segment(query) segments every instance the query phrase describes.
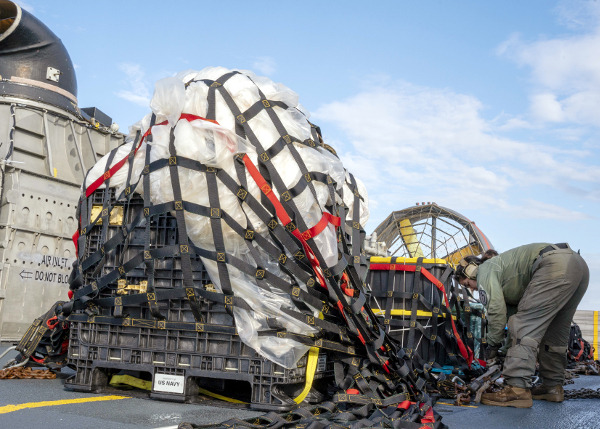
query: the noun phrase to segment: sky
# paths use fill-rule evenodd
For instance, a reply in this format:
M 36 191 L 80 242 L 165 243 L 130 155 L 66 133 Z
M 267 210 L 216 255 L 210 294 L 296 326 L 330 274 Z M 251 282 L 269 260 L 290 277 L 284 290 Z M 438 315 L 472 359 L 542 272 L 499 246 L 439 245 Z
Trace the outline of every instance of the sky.
M 507 0 L 503 1 L 460 0 L 386 1 L 226 1 L 104 1 L 92 6 L 86 2 L 29 0 L 17 2 L 52 29 L 64 42 L 77 71 L 79 107 L 95 106 L 113 118 L 123 132 L 148 113 L 155 81 L 184 70 L 214 66 L 250 70 L 284 84 L 299 94 L 301 104 L 311 113 L 311 121 L 321 127 L 325 141 L 336 149 L 347 168 L 365 183 L 369 193 L 371 217 L 366 227 L 368 234 L 393 211 L 430 201 L 458 212 L 475 222 L 500 252 L 531 242 L 569 242 L 574 249 L 580 249 L 590 268 L 592 280 L 579 309 L 600 311 L 600 251 L 599 247 L 600 158 L 600 1 Z

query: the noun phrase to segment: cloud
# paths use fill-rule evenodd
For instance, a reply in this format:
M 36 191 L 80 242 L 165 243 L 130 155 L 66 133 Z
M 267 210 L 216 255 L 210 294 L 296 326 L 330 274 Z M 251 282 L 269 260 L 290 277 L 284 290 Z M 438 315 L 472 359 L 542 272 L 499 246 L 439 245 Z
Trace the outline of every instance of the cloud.
M 524 205 L 514 208 L 514 217 L 524 217 L 538 219 L 548 219 L 560 221 L 575 221 L 593 219 L 590 215 L 553 204 L 532 200 L 527 200 Z
M 534 117 L 539 120 L 551 122 L 561 122 L 564 118 L 564 113 L 560 102 L 556 99 L 556 95 L 551 93 L 541 93 L 531 96 L 531 110 Z
M 556 7 L 557 17 L 560 24 L 572 30 L 584 29 L 597 24 L 598 20 L 600 17 L 600 5 L 597 1 L 581 0 L 561 0 Z
M 253 69 L 261 74 L 268 76 L 272 76 L 276 70 L 276 63 L 274 59 L 270 57 L 260 57 L 254 60 L 252 65 Z
M 371 202 L 384 213 L 406 207 L 417 201 L 434 201 L 443 206 L 465 209 L 487 209 L 528 218 L 584 220 L 590 218 L 587 214 L 552 203 L 575 189 L 581 189 L 580 196 L 592 200 L 598 195 L 592 190 L 600 188 L 600 170 L 592 148 L 585 147 L 577 141 L 565 146 L 560 142 L 528 142 L 506 137 L 502 134 L 515 118 L 498 117 L 491 121 L 483 118 L 484 105 L 474 97 L 443 89 L 420 87 L 403 82 L 390 82 L 388 87 L 370 88 L 344 100 L 329 103 L 318 108 L 312 116 L 323 129 L 327 141 L 328 122 L 343 134 L 347 141 L 340 153 L 345 166 L 366 183 Z M 540 189 L 544 190 L 548 197 L 536 196 Z
M 578 124 L 600 126 L 600 117 L 596 114 L 600 109 L 600 58 L 597 54 L 600 49 L 600 3 L 593 1 L 563 1 L 557 8 L 559 21 L 573 31 L 569 35 L 553 38 L 543 38 L 533 41 L 524 41 L 520 35 L 514 33 L 496 49 L 498 54 L 530 70 L 532 84 L 530 109 L 533 120 L 552 123 L 567 122 Z
M 148 107 L 150 102 L 151 95 L 150 91 L 150 87 L 145 77 L 145 72 L 139 64 L 127 63 L 121 63 L 118 67 L 126 75 L 126 85 L 130 88 L 121 90 L 116 93 L 118 97 L 143 107 Z

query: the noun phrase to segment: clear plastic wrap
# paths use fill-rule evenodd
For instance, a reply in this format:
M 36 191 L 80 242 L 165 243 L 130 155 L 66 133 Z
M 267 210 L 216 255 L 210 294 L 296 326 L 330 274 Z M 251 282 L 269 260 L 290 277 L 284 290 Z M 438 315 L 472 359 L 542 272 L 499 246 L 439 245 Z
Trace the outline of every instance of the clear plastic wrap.
M 196 160 L 207 166 L 221 169 L 233 178 L 237 178 L 234 156 L 243 152 L 258 166 L 258 149 L 251 141 L 236 134 L 236 119 L 222 95 L 217 91 L 215 99 L 215 122 L 204 120 L 179 120 L 182 113 L 206 118 L 208 114 L 208 86 L 204 80 L 213 81 L 232 71 L 217 66 L 197 72 L 188 70 L 158 82 L 150 105 L 156 117 L 156 124 L 167 121 L 165 125 L 155 125 L 152 129 L 152 142 L 143 142 L 134 159 L 134 173 L 139 176 L 145 164 L 145 153 L 149 148 L 151 161 L 168 158 L 171 127 L 174 126 L 174 143 L 177 155 Z M 267 318 L 275 318 L 288 331 L 307 335 L 316 332 L 315 328 L 287 315 L 281 308 L 295 309 L 296 305 L 287 293 L 272 287 L 270 291 L 260 287 L 255 278 L 228 264 L 228 273 L 234 294 L 247 302 L 253 310 L 249 311 L 236 307 L 234 311 L 238 332 L 242 340 L 267 358 L 287 368 L 293 368 L 309 348 L 291 339 L 257 335 L 260 331 L 268 329 Z M 284 102 L 289 107 L 273 109 L 290 137 L 303 141 L 311 138 L 311 126 L 298 104 L 298 96 L 287 87 L 249 72 L 240 72 L 231 76 L 223 85 L 242 112 L 264 99 Z M 338 193 L 343 193 L 343 201 L 352 211 L 354 196 L 347 184 L 347 173 L 339 159 L 322 147 L 308 147 L 299 143 L 292 143 L 309 172 L 319 172 L 332 177 Z M 248 228 L 248 221 L 255 232 L 270 240 L 268 229 L 255 213 L 221 182 L 217 181 L 217 191 L 220 209 L 229 215 L 243 228 Z M 308 187 L 292 199 L 308 229 L 320 221 L 332 201 L 328 185 L 315 181 L 313 185 L 316 197 Z M 206 176 L 203 172 L 178 167 L 183 200 L 210 208 Z M 185 211 L 186 228 L 190 240 L 197 246 L 211 251 L 215 250 L 213 231 L 210 218 Z M 303 173 L 287 145 L 270 161 L 280 176 L 286 188 L 290 189 L 303 179 Z M 267 150 L 282 137 L 266 110 L 262 110 L 248 121 L 263 150 Z M 248 242 L 225 222 L 220 221 L 226 252 L 251 265 L 257 264 L 251 256 Z M 150 174 L 150 196 L 153 205 L 174 200 L 170 169 L 163 168 Z M 334 225 L 329 225 L 313 239 L 327 266 L 334 266 L 338 260 L 337 234 Z M 137 131 L 147 132 L 151 120 L 147 116 L 130 129 L 129 142 L 118 150 L 114 163 L 128 155 Z M 278 261 L 256 246 L 263 259 L 264 269 L 282 279 L 291 280 L 279 268 Z M 217 289 L 222 291 L 216 261 L 202 259 Z M 90 184 L 105 171 L 107 159 L 103 158 L 89 173 L 86 185 Z M 368 219 L 367 198 L 364 186 L 359 181 L 361 196 L 361 225 Z M 260 202 L 261 192 L 250 174 L 246 172 L 247 191 Z M 119 188 L 125 184 L 127 172 L 121 171 L 111 178 L 110 186 Z M 314 308 L 311 313 L 317 318 L 321 309 Z M 142 194 L 141 181 L 136 191 Z M 299 284 L 300 288 L 307 291 L 307 285 Z M 279 199 L 277 188 L 272 190 Z

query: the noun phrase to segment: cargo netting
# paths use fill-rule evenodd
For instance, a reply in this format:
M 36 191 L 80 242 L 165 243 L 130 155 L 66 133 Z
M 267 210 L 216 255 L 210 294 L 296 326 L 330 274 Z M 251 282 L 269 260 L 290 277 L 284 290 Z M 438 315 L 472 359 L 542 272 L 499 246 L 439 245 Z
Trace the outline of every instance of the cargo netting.
M 433 378 L 430 364 L 417 361 L 389 334 L 369 306 L 365 283 L 369 263 L 362 250 L 368 202 L 364 185 L 344 168 L 333 148 L 324 143 L 319 128 L 310 122 L 292 90 L 251 73 L 212 67 L 199 72 L 188 71 L 158 82 L 151 104 L 153 112 L 133 127 L 127 142 L 101 159 L 87 174 L 78 209 L 77 259 L 70 281 L 73 299 L 61 307 L 62 316 L 72 322 L 70 362 L 77 367 L 80 384 L 94 385 L 99 359 L 112 360 L 111 368 L 120 367 L 114 362 L 152 363 L 163 344 L 165 361 L 159 361 L 164 371 L 183 375 L 189 367 L 227 369 L 225 345 L 212 352 L 222 363 L 210 360 L 211 350 L 199 350 L 197 344 L 213 344 L 224 335 L 241 339 L 233 356 L 249 357 L 250 367 L 269 361 L 285 369 L 284 375 L 266 386 L 274 391 L 301 367 L 307 379 L 312 355 L 326 355 L 335 379 L 317 394 L 308 385 L 293 403 L 333 401 L 336 415 L 347 420 L 378 419 L 391 427 L 442 427 L 426 387 Z M 265 369 L 237 369 L 238 374 L 260 373 Z M 177 358 L 169 368 L 170 351 Z M 246 346 L 258 355 L 239 351 Z
M 370 261 L 370 269 L 367 281 L 367 289 L 372 309 L 390 335 L 421 365 L 428 364 L 438 371 L 446 366 L 458 371 L 469 371 L 472 365 L 476 367 L 485 362 L 485 331 L 487 323 L 483 306 L 473 298 L 467 289 L 453 280 L 454 268 L 443 259 L 408 258 L 402 257 L 372 257 Z

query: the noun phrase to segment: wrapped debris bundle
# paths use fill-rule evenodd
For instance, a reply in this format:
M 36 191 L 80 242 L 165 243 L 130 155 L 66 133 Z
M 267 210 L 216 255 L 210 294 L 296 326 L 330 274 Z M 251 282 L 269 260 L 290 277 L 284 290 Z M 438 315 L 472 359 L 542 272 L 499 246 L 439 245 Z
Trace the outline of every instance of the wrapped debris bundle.
M 99 161 L 87 174 L 79 207 L 78 257 L 70 283 L 74 299 L 62 308 L 62 316 L 73 322 L 69 358 L 78 371 L 74 384 L 92 389 L 101 366 L 124 369 L 127 363 L 161 365 L 161 375 L 205 376 L 216 368 L 228 379 L 233 366 L 239 378 L 253 379 L 261 396 L 251 403 L 274 406 L 266 397 L 279 395 L 300 368 L 307 381 L 302 393 L 293 399 L 294 406 L 312 395 L 315 402 L 328 398 L 362 414 L 409 401 L 399 412 L 409 421 L 432 421 L 431 400 L 425 392 L 430 366 L 414 365 L 410 356 L 389 337 L 369 307 L 363 286 L 368 266 L 361 247 L 368 213 L 366 189 L 342 164 L 332 148 L 323 143 L 320 130 L 309 121 L 292 90 L 248 72 L 209 67 L 201 71 L 188 71 L 158 82 L 151 104 L 153 112 L 132 128 L 128 142 Z M 271 380 L 264 390 L 265 361 L 256 360 L 237 346 L 235 353 L 248 361 L 245 365 L 223 350 L 216 352 L 210 347 L 227 336 L 233 345 L 238 334 L 243 343 L 286 371 L 268 373 Z M 327 356 L 328 368 L 335 366 L 335 395 L 329 387 L 314 396 L 308 381 L 316 365 L 314 356 Z M 278 409 L 290 409 L 287 402 Z M 153 391 L 157 389 L 155 371 Z
M 218 291 L 244 299 L 251 311 L 235 306 L 233 310 L 240 339 L 271 360 L 290 369 L 309 348 L 290 338 L 257 336 L 259 332 L 270 330 L 269 319 L 274 319 L 283 328 L 292 333 L 313 334 L 318 331 L 292 311 L 298 310 L 295 301 L 308 305 L 307 314 L 317 318 L 322 307 L 302 298 L 316 284 L 324 283 L 327 269 L 338 265 L 337 229 L 341 220 L 332 212 L 337 206 L 344 206 L 344 231 L 352 236 L 352 226 L 363 225 L 368 218 L 366 192 L 363 184 L 346 171 L 338 158 L 321 144 L 317 129 L 309 121 L 298 105 L 297 95 L 284 86 L 248 73 L 231 72 L 221 68 L 211 68 L 198 72 L 184 72 L 158 82 L 151 106 L 154 112 L 133 127 L 130 137 L 134 141 L 135 153 L 130 169 L 118 169 L 110 178 L 110 187 L 115 188 L 117 195 L 137 184 L 133 191 L 143 195 L 147 206 L 169 208 L 174 217 L 181 215 L 180 243 L 210 252 L 202 260 Z M 104 174 L 128 156 L 133 146 L 123 145 L 120 150 L 101 159 L 88 174 L 85 184 L 86 193 L 105 186 Z M 169 166 L 144 172 L 161 160 L 168 160 Z M 293 233 L 291 238 L 281 230 L 285 227 Z M 306 274 L 307 266 L 315 270 L 315 275 Z M 270 198 L 280 202 L 280 207 L 272 204 Z M 145 140 L 138 136 L 146 132 Z M 290 238 L 290 245 L 282 249 Z

